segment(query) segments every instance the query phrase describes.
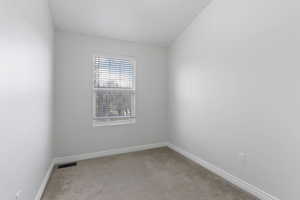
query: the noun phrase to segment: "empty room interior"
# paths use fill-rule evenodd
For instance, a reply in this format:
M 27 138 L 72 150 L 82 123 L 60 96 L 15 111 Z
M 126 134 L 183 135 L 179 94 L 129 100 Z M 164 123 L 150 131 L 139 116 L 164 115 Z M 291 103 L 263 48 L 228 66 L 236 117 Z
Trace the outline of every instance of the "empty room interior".
M 294 0 L 0 0 L 0 156 L 0 200 L 300 200 L 300 112 L 300 2 Z

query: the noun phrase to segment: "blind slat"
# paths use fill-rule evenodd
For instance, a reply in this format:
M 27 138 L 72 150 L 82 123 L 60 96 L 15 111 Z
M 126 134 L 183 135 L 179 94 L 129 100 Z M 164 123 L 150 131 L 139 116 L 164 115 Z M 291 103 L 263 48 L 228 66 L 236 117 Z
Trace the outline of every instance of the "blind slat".
M 95 64 L 95 83 L 94 87 L 97 88 L 131 88 L 131 89 L 135 87 L 134 82 L 135 76 L 134 65 L 129 60 L 123 59 L 108 58 L 100 57 L 96 57 Z

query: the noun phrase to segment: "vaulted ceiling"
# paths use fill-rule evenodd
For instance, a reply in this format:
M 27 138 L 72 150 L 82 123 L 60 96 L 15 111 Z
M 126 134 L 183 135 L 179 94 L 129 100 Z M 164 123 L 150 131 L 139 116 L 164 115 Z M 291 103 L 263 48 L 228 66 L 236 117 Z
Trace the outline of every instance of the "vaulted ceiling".
M 61 30 L 81 33 L 85 34 L 105 37 L 122 40 L 156 44 L 166 46 L 170 44 L 192 21 L 196 17 L 210 0 L 50 0 L 50 5 L 56 29 Z

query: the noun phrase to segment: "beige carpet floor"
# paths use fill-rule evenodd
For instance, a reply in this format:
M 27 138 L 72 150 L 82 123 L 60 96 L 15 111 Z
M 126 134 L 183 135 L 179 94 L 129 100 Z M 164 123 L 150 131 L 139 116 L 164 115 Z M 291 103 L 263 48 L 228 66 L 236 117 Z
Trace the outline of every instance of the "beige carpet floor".
M 168 148 L 161 148 L 157 149 L 100 158 L 81 161 L 74 167 L 60 169 L 56 169 L 53 173 L 50 179 L 44 194 L 43 200 L 256 200 L 258 199 L 241 190 L 193 162 L 185 158 Z

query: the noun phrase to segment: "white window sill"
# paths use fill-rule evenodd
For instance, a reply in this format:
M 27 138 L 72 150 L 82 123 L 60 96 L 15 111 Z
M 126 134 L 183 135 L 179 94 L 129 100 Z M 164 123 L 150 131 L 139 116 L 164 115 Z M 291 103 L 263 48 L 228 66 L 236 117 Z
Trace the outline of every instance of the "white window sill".
M 130 120 L 125 120 L 113 121 L 109 121 L 105 122 L 96 120 L 93 120 L 93 127 L 104 126 L 111 126 L 122 125 L 135 124 L 136 122 L 136 120 L 134 119 L 128 119 Z

